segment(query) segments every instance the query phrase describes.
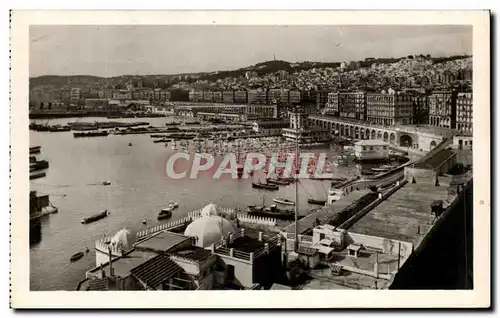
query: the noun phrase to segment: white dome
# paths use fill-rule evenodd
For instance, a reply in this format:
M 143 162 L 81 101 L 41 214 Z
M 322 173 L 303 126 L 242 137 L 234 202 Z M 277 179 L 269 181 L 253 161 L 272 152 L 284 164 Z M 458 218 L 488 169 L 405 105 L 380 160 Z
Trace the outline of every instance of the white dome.
M 224 218 L 217 216 L 212 215 L 210 216 L 204 216 L 194 221 L 188 225 L 184 233 L 185 236 L 194 237 L 197 239 L 195 245 L 201 247 L 205 248 L 210 246 L 224 237 L 222 236 L 226 236 L 230 233 L 236 232 L 233 226 L 229 221 Z
M 120 246 L 125 250 L 130 250 L 133 246 L 134 242 L 135 244 L 137 240 L 137 235 L 130 230 L 126 229 L 121 229 L 123 230 L 118 231 L 112 239 L 110 243 L 112 245 L 116 246 Z
M 217 208 L 217 207 L 215 204 L 211 203 L 209 205 L 205 206 L 202 210 L 201 214 L 202 218 L 204 216 L 218 215 Z

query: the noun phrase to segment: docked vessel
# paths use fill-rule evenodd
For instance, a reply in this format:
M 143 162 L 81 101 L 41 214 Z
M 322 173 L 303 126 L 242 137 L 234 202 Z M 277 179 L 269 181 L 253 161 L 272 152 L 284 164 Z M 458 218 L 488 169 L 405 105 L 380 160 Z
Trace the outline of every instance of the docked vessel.
M 169 208 L 162 209 L 159 214 L 157 218 L 157 220 L 161 220 L 170 218 L 172 215 L 172 208 L 168 207 Z
M 103 180 L 102 185 L 106 185 L 106 186 L 111 184 L 111 181 L 107 180 L 108 181 L 104 181 Z
M 77 132 L 73 133 L 73 134 L 75 138 L 84 137 L 101 137 L 108 136 L 109 132 L 105 131 L 98 131 L 96 132 L 93 131 L 89 132 Z
M 291 200 L 284 198 L 273 198 L 273 201 L 277 203 L 288 205 L 295 205 L 295 202 Z
M 324 205 L 326 204 L 326 200 L 317 200 L 319 199 L 308 198 L 308 202 L 309 204 Z
M 29 152 L 29 154 L 36 154 L 40 153 L 41 149 L 41 146 L 32 146 L 34 147 L 30 147 Z
M 86 224 L 94 222 L 106 217 L 107 217 L 108 213 L 108 211 L 106 210 L 102 212 L 89 217 L 83 219 L 81 223 L 84 224 Z
M 255 188 L 270 190 L 274 191 L 275 190 L 279 190 L 279 186 L 274 184 L 269 184 L 258 181 L 259 182 L 252 182 L 252 187 Z
M 32 180 L 44 177 L 46 176 L 46 173 L 44 172 L 38 172 L 40 173 L 36 173 L 30 174 L 30 180 Z
M 247 213 L 250 215 L 265 217 L 270 217 L 279 219 L 284 220 L 293 220 L 295 219 L 295 215 L 294 210 L 290 210 L 280 209 L 275 205 L 271 205 L 270 207 L 260 207 L 254 206 L 250 205 L 252 206 L 248 206 Z M 303 217 L 304 216 L 298 216 L 299 219 Z

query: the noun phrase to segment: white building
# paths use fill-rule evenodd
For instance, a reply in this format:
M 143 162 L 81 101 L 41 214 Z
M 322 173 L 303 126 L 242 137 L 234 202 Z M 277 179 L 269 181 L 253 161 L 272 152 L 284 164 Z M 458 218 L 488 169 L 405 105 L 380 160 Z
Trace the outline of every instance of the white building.
M 261 135 L 266 136 L 278 136 L 282 135 L 282 131 L 284 127 L 285 128 L 289 127 L 289 123 L 288 121 L 280 120 L 261 120 L 259 121 L 255 121 L 252 126 L 253 131 Z
M 362 140 L 355 143 L 354 149 L 355 155 L 358 160 L 376 160 L 387 159 L 389 155 L 389 148 L 388 143 L 378 140 Z

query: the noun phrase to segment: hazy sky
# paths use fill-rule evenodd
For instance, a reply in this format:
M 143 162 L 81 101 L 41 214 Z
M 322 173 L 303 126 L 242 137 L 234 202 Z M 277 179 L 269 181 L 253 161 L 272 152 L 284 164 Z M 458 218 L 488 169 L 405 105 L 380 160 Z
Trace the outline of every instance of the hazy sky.
M 325 61 L 361 60 L 367 57 L 399 57 L 414 53 L 418 54 L 422 53 L 437 56 L 472 53 L 472 26 L 467 26 L 30 26 L 30 76 L 49 75 L 81 75 L 112 76 L 127 74 L 168 74 L 236 69 L 272 59 L 274 54 L 277 59 L 291 61 Z

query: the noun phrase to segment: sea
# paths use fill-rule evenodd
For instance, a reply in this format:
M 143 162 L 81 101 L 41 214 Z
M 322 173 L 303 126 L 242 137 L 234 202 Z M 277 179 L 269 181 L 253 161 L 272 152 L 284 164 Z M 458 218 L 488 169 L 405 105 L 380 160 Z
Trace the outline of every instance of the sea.
M 35 190 L 39 194 L 48 194 L 52 203 L 60 212 L 42 217 L 41 239 L 30 247 L 30 290 L 74 290 L 79 282 L 85 278 L 85 272 L 95 266 L 94 241 L 106 235 L 112 235 L 125 227 L 137 231 L 160 223 L 182 218 L 190 212 L 212 203 L 225 207 L 244 209 L 249 205 L 272 205 L 275 197 L 295 199 L 295 185 L 281 186 L 278 192 L 252 188 L 252 179 L 265 179 L 264 175 L 255 174 L 252 178 L 244 179 L 223 178 L 214 180 L 208 172 L 195 179 L 188 178 L 175 180 L 167 176 L 165 166 L 169 157 L 177 151 L 160 143 L 154 143 L 149 134 L 129 135 L 110 135 L 106 137 L 84 138 L 74 138 L 72 132 L 40 132 L 30 131 L 30 146 L 41 146 L 41 153 L 36 157 L 40 160 L 48 160 L 50 165 L 44 178 L 30 180 L 30 190 Z M 329 181 L 302 180 L 299 185 L 299 214 L 306 214 L 319 206 L 307 204 L 307 197 L 326 199 Z M 170 220 L 156 221 L 157 215 L 171 200 L 180 203 Z M 69 118 L 50 120 L 51 125 L 80 121 L 81 122 L 108 121 L 104 118 Z M 346 178 L 354 176 L 356 169 L 355 165 L 337 167 L 332 171 L 335 175 Z M 141 118 L 137 119 L 111 119 L 124 122 L 147 121 L 153 126 L 164 126 L 167 118 Z M 82 224 L 81 219 L 108 209 L 109 216 L 94 223 Z M 329 158 L 339 155 L 339 149 L 330 146 L 325 148 L 315 148 L 313 152 L 326 152 Z M 89 252 L 77 262 L 70 262 L 70 256 L 87 248 Z M 110 180 L 112 184 L 105 186 L 101 182 Z M 39 120 L 31 122 L 42 123 L 48 122 Z

